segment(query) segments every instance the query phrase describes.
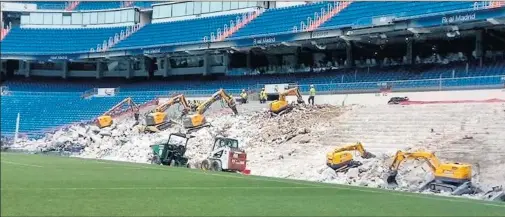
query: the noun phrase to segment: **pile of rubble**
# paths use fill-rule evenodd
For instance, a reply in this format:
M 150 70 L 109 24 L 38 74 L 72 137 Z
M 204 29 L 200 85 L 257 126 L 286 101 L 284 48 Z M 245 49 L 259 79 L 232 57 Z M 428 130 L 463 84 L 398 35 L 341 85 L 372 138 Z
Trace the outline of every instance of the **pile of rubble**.
M 213 125 L 192 133 L 195 137 L 189 142 L 186 154 L 190 159 L 190 164 L 195 165 L 203 160 L 212 147 L 214 138 L 218 136 L 236 138 L 248 155 L 247 165 L 253 175 L 305 180 L 381 188 L 386 188 L 385 176 L 393 156 L 388 152 L 376 153 L 376 157 L 371 159 L 364 159 L 355 155 L 356 160 L 363 163 L 361 167 L 351 169 L 345 173 L 337 173 L 326 166 L 326 153 L 332 150 L 339 145 L 329 141 L 328 135 L 334 135 L 340 119 L 361 106 L 352 106 L 338 107 L 326 105 L 323 106 L 298 106 L 292 111 L 283 115 L 271 117 L 265 110 L 252 112 L 235 116 L 216 114 L 207 114 L 207 120 Z M 108 128 L 100 129 L 94 126 L 76 125 L 65 130 L 61 130 L 37 140 L 22 140 L 14 147 L 32 151 L 61 151 L 70 152 L 72 156 L 86 158 L 93 158 L 144 163 L 149 163 L 152 156 L 150 145 L 157 144 L 167 140 L 170 133 L 184 131 L 179 125 L 159 133 L 151 134 L 140 133 L 133 125 L 133 120 L 127 119 Z M 398 185 L 397 190 L 414 191 L 425 182 L 432 179 L 431 171 L 424 162 L 413 161 L 402 164 L 397 177 Z

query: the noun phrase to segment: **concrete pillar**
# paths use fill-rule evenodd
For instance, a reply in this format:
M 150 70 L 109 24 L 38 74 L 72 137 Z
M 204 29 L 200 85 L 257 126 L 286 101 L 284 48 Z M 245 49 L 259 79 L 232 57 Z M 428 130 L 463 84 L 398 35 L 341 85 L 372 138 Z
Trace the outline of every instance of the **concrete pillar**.
M 346 44 L 347 44 L 346 49 L 346 63 L 347 61 L 346 67 L 352 67 L 354 66 L 353 51 L 353 42 L 351 41 L 347 41 Z
M 298 47 L 295 52 L 294 58 L 296 59 L 294 59 L 295 63 L 295 68 L 299 68 L 299 57 L 301 52 L 301 48 L 299 47 Z
M 128 79 L 130 79 L 132 76 L 134 72 L 134 66 L 133 68 L 134 62 L 132 59 L 128 59 L 128 67 L 127 72 L 125 77 Z
M 31 61 L 27 60 L 28 61 L 24 61 L 24 67 L 25 77 L 30 77 L 31 71 L 31 65 L 30 67 Z
M 170 59 L 168 56 L 164 58 L 165 60 L 163 73 L 163 77 L 168 77 L 170 74 L 171 68 Z
M 251 61 L 252 57 L 252 52 L 253 51 L 249 50 L 246 57 L 246 67 L 249 69 L 253 68 L 252 67 Z
M 63 61 L 62 64 L 62 78 L 66 79 L 68 76 L 68 61 Z
M 408 38 L 408 40 L 406 42 L 406 52 L 407 64 L 409 64 L 409 65 L 414 63 L 413 61 L 414 57 L 413 52 L 413 46 L 414 42 L 412 38 Z
M 204 55 L 203 73 L 204 76 L 208 75 L 210 71 L 210 54 L 206 52 Z
M 475 46 L 476 57 L 479 61 L 481 66 L 482 66 L 483 58 L 483 52 L 484 54 L 483 45 L 483 32 L 482 30 L 478 30 L 476 31 Z
M 102 71 L 103 73 L 102 66 L 103 65 L 101 61 L 96 61 L 96 79 L 100 79 L 102 76 Z
M 230 59 L 229 55 L 230 55 L 229 53 L 225 53 L 223 56 L 223 63 L 224 69 L 224 73 L 227 74 L 229 67 L 229 59 Z

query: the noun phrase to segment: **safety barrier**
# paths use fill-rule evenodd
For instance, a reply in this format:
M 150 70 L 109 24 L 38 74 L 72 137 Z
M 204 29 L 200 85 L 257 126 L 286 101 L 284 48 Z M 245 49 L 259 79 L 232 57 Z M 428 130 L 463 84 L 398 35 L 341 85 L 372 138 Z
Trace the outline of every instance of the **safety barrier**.
M 428 90 L 440 90 L 463 89 L 476 89 L 489 87 L 490 88 L 505 88 L 505 75 L 498 75 L 496 76 L 462 77 L 460 78 L 441 78 L 433 79 L 411 80 L 384 81 L 372 82 L 354 82 L 346 83 L 342 82 L 321 84 L 313 84 L 318 93 L 334 93 L 353 92 L 357 93 L 370 92 L 381 92 L 384 90 L 392 91 L 405 90 L 419 91 Z M 311 85 L 297 85 L 302 93 L 308 93 Z M 257 89 L 263 88 L 265 84 L 257 84 Z

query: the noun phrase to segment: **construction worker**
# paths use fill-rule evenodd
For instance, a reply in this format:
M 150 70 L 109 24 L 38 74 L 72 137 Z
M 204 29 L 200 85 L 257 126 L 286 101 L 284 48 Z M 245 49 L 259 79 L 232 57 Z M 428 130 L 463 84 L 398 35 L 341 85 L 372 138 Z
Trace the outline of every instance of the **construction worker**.
M 315 86 L 311 84 L 310 86 L 310 90 L 309 91 L 310 95 L 308 100 L 309 104 L 315 105 L 314 104 L 314 100 L 316 93 L 316 89 L 313 87 Z
M 259 94 L 260 103 L 266 103 L 267 97 L 265 90 L 265 88 L 262 88 L 262 89 Z
M 243 104 L 247 103 L 248 99 L 248 95 L 245 89 L 243 89 L 241 94 L 240 95 L 242 101 L 242 105 Z

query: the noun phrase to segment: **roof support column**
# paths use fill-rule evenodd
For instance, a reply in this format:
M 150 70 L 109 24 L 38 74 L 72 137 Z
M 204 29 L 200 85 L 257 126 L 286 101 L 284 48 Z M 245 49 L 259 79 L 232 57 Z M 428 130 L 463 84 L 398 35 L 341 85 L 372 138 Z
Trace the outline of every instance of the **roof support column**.
M 62 78 L 67 79 L 68 75 L 68 61 L 63 61 L 62 64 Z

